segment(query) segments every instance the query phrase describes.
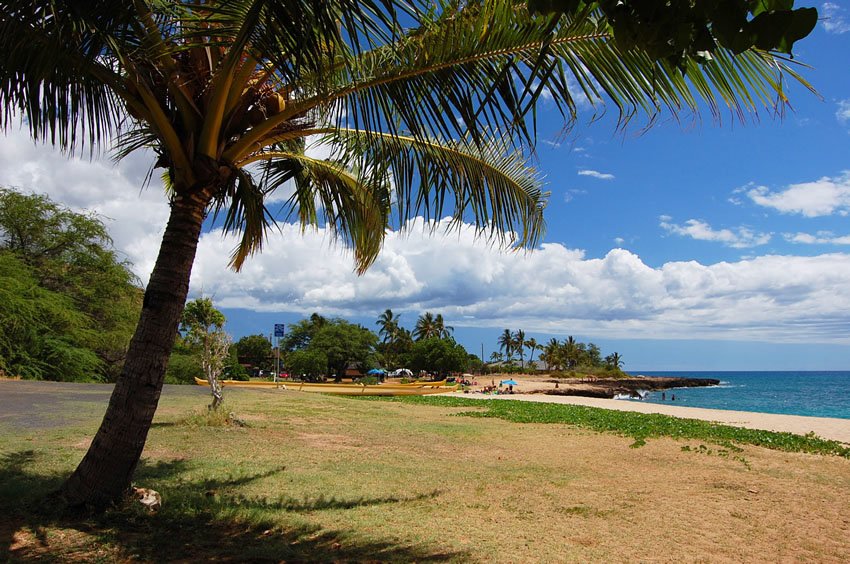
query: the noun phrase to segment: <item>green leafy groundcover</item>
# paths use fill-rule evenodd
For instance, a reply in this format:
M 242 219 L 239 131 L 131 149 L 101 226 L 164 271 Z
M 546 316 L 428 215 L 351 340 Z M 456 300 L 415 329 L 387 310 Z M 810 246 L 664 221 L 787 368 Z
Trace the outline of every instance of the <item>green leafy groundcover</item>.
M 646 438 L 671 437 L 679 439 L 702 440 L 723 444 L 733 443 L 754 445 L 781 451 L 834 455 L 850 459 L 850 448 L 837 441 L 822 439 L 812 434 L 800 435 L 784 432 L 774 432 L 736 427 L 699 420 L 680 418 L 658 414 L 646 414 L 563 404 L 530 402 L 518 400 L 483 400 L 452 397 L 437 397 L 431 396 L 417 397 L 404 396 L 400 397 L 371 397 L 362 399 L 422 404 L 444 407 L 483 407 L 487 409 L 457 413 L 461 416 L 497 418 L 520 423 L 556 423 L 573 425 L 583 428 L 633 437 L 636 441 L 634 446 L 640 446 Z

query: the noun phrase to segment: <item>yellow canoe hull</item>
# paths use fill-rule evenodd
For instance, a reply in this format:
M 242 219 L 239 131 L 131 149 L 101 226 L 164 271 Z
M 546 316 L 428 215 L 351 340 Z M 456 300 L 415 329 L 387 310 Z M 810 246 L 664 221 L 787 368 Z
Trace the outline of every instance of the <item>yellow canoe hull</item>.
M 284 388 L 288 390 L 325 393 L 337 395 L 364 395 L 387 396 L 414 395 L 424 395 L 456 391 L 458 386 L 446 386 L 445 382 L 421 383 L 414 385 L 374 385 L 288 382 L 251 381 L 222 380 L 221 384 L 225 387 L 266 388 Z M 195 378 L 196 385 L 208 386 L 208 382 L 204 379 Z
M 420 387 L 424 386 L 433 387 L 443 387 L 448 385 L 445 379 L 440 381 L 420 381 L 408 383 L 400 384 L 390 384 L 388 385 L 399 387 Z

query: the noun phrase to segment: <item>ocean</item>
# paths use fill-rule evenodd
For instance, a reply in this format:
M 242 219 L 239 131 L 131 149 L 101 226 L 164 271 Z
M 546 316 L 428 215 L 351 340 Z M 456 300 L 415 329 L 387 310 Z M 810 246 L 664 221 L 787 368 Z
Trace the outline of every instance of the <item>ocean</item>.
M 736 372 L 732 371 L 714 372 L 700 371 L 678 372 L 640 372 L 635 374 L 654 376 L 712 378 L 721 380 L 720 386 L 696 388 L 681 388 L 666 390 L 666 400 L 662 400 L 662 391 L 650 392 L 645 400 L 627 400 L 717 409 L 839 418 L 850 419 L 850 371 L 782 371 Z

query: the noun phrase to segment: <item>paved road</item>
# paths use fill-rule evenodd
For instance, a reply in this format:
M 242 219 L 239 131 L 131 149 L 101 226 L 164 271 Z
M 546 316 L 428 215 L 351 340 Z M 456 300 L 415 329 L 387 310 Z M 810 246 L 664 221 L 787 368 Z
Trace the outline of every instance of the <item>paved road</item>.
M 21 429 L 40 429 L 55 428 L 90 421 L 93 416 L 99 421 L 105 411 L 113 388 L 112 384 L 96 384 L 14 380 L 0 380 L 0 425 Z M 163 387 L 163 396 L 192 396 L 208 394 L 206 390 L 197 386 L 182 386 L 168 385 Z

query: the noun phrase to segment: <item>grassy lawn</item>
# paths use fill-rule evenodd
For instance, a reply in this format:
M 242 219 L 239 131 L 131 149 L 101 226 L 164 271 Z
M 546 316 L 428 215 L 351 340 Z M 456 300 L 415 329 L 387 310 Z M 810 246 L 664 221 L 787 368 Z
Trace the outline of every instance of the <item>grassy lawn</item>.
M 811 439 L 792 446 L 779 434 L 751 436 L 680 420 L 624 419 L 592 411 L 531 410 L 509 401 L 490 406 L 440 398 L 409 401 L 363 401 L 287 391 L 227 390 L 227 404 L 249 427 L 199 427 L 193 418 L 209 401 L 195 390 L 169 387 L 165 390 L 136 481 L 163 494 L 163 509 L 152 516 L 137 507 L 115 510 L 99 518 L 57 513 L 45 498 L 79 462 L 105 408 L 101 393 L 73 397 L 47 382 L 35 390 L 31 408 L 0 419 L 0 560 L 107 561 L 217 560 L 222 561 L 644 561 L 803 560 L 841 563 L 850 552 L 850 463 L 844 451 Z

